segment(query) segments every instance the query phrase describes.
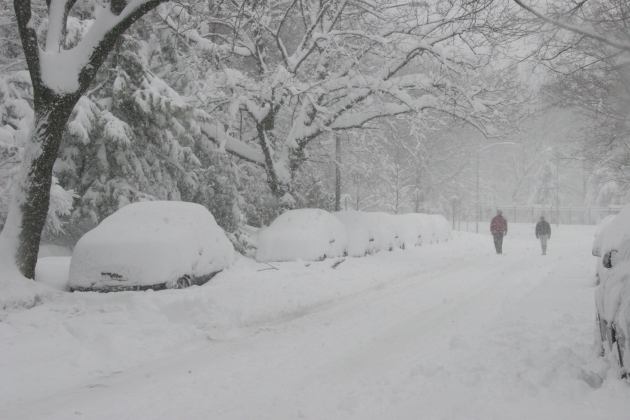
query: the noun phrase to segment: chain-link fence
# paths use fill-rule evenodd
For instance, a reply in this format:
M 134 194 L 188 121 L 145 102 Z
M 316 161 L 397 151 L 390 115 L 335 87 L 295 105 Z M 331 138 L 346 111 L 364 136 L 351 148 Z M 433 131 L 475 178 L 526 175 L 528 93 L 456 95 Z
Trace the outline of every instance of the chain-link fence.
M 535 206 L 510 206 L 481 206 L 479 222 L 488 222 L 495 216 L 498 209 L 502 210 L 504 215 L 510 222 L 517 223 L 536 223 L 542 214 L 551 224 L 566 224 L 595 225 L 599 223 L 605 216 L 619 213 L 624 206 L 618 205 L 613 205 L 606 207 L 567 207 L 543 206 L 539 205 Z M 450 210 L 447 218 L 452 222 L 456 230 L 462 223 L 466 223 L 476 222 L 476 213 L 473 207 L 467 212 L 456 204 Z

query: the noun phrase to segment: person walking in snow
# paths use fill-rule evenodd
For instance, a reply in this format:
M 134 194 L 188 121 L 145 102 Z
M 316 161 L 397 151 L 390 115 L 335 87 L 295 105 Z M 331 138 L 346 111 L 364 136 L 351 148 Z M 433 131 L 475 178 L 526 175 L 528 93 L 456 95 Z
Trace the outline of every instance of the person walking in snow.
M 542 251 L 542 255 L 546 255 L 547 243 L 548 239 L 550 239 L 551 235 L 551 228 L 549 223 L 545 220 L 544 216 L 541 216 L 539 221 L 536 226 L 535 229 L 536 238 L 540 239 L 541 243 Z
M 497 209 L 497 214 L 492 220 L 490 225 L 490 229 L 493 236 L 495 248 L 497 254 L 502 254 L 502 247 L 503 237 L 507 235 L 508 228 L 508 224 L 506 219 L 502 215 L 502 211 Z

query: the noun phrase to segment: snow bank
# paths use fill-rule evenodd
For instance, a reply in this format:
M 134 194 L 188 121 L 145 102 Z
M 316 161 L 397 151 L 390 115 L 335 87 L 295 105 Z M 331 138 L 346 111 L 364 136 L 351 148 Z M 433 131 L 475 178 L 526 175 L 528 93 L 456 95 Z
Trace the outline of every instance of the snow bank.
M 59 292 L 39 283 L 26 278 L 19 271 L 13 258 L 16 247 L 13 243 L 5 238 L 0 239 L 0 311 L 32 308 L 42 302 L 47 298 L 57 295 Z M 0 321 L 3 317 L 0 313 Z
M 17 273 L 8 274 L 5 270 L 0 275 L 0 311 L 20 309 L 28 309 L 38 305 L 46 299 L 55 296 L 59 292 L 44 285 L 26 278 Z
M 67 256 L 56 257 L 56 256 L 38 258 L 35 273 L 35 281 L 40 283 L 45 284 L 54 289 L 62 291 L 68 291 L 69 289 L 68 285 L 69 269 L 71 261 L 71 257 Z
M 347 252 L 348 241 L 345 227 L 341 221 L 328 212 L 318 209 L 300 209 L 286 212 L 273 221 L 270 226 L 260 232 L 257 245 L 256 260 L 260 262 L 281 261 L 294 261 L 298 259 L 313 261 L 331 257 L 343 256 Z
M 206 276 L 224 269 L 234 260 L 234 249 L 222 230 L 216 223 L 211 213 L 201 205 L 191 203 L 167 201 L 133 203 L 126 206 L 104 220 L 94 229 L 83 236 L 76 245 L 70 266 L 69 283 L 70 288 L 124 288 L 163 284 L 167 287 L 173 287 L 178 280 L 184 276 L 194 278 Z
M 345 227 L 348 239 L 348 256 L 361 257 L 376 252 L 375 238 L 375 234 L 369 219 L 363 212 L 352 210 L 334 212 L 333 215 L 340 220 Z

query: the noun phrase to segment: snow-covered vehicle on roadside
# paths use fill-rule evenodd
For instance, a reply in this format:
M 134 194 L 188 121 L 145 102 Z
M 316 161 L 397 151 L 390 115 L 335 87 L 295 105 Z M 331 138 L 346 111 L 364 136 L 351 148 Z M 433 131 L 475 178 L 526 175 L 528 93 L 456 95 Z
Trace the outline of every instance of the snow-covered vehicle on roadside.
M 348 240 L 346 230 L 343 223 L 329 212 L 319 209 L 299 209 L 287 211 L 278 217 L 266 228 L 260 231 L 257 242 L 257 249 L 255 259 L 260 262 L 307 260 L 312 261 L 322 260 L 326 258 L 343 256 L 347 254 Z
M 370 218 L 364 212 L 353 210 L 346 210 L 333 213 L 334 216 L 342 222 L 346 230 L 348 241 L 348 255 L 354 257 L 361 257 L 366 255 L 375 253 L 377 251 L 374 228 L 370 222 Z
M 447 241 L 452 238 L 452 229 L 450 224 L 446 218 L 441 215 L 433 214 L 428 216 L 431 221 L 433 229 L 433 239 L 434 243 L 442 243 Z
M 601 248 L 603 239 L 606 235 L 606 231 L 610 224 L 615 219 L 617 215 L 609 215 L 603 218 L 600 223 L 597 227 L 594 235 L 594 239 L 592 249 L 592 255 L 596 257 L 602 257 Z M 605 266 L 610 262 L 603 263 L 602 259 L 598 258 L 596 265 L 596 285 L 600 284 L 600 277 L 605 271 L 607 267 Z M 611 256 L 608 254 L 607 259 Z
M 618 216 L 605 227 L 598 236 L 601 245 L 599 251 L 600 255 L 598 271 L 599 283 L 595 292 L 598 334 L 596 334 L 596 343 L 602 355 L 619 368 L 620 376 L 627 377 L 630 370 L 630 211 L 630 205 L 626 205 Z
M 374 232 L 374 243 L 376 252 L 383 251 L 391 251 L 398 247 L 397 244 L 397 238 L 396 228 L 393 222 L 393 216 L 387 213 L 375 212 L 365 212 L 368 221 L 372 227 Z
M 598 225 L 596 229 L 594 234 L 594 238 L 592 250 L 592 255 L 594 256 L 601 257 L 601 250 L 602 240 L 604 236 L 603 233 L 607 226 L 615 219 L 617 215 L 606 215 L 601 221 Z
M 105 219 L 95 228 L 87 233 L 78 241 L 72 256 L 69 273 L 69 291 L 87 291 L 110 292 L 117 291 L 180 288 L 203 284 L 232 263 L 234 256 L 234 248 L 209 211 L 203 206 L 192 203 L 169 201 L 153 201 L 129 204 Z
M 401 216 L 405 218 L 410 222 L 414 224 L 417 233 L 416 246 L 419 246 L 432 243 L 433 233 L 433 224 L 428 215 L 419 213 L 407 213 Z

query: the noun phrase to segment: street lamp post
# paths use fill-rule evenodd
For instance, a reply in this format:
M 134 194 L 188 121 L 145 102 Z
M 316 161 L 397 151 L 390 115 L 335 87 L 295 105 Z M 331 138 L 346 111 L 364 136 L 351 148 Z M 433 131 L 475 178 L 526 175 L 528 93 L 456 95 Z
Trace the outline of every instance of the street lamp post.
M 479 225 L 480 215 L 481 207 L 480 209 L 479 191 L 480 169 L 480 154 L 487 149 L 494 146 L 503 145 L 515 145 L 518 143 L 512 142 L 498 142 L 486 146 L 482 148 L 477 150 L 476 169 L 476 205 L 477 209 L 476 226 L 476 233 L 480 232 L 479 231 Z

